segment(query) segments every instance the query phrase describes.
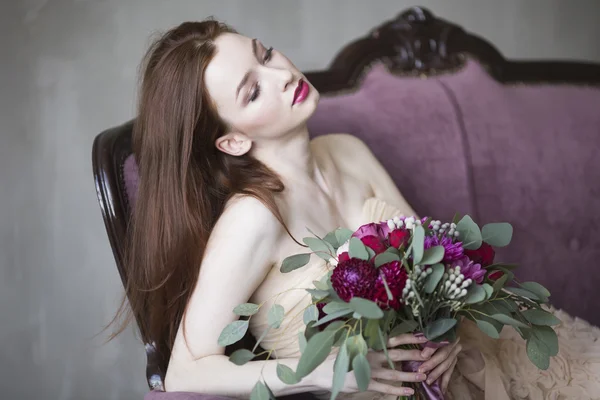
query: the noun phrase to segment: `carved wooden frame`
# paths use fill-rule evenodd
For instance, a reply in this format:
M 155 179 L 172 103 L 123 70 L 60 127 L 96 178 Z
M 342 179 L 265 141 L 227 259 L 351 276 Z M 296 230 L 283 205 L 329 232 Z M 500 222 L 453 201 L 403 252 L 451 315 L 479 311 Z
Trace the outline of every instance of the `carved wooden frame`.
M 476 59 L 484 66 L 493 78 L 502 83 L 554 83 L 600 85 L 600 64 L 592 63 L 560 61 L 513 61 L 505 59 L 492 44 L 452 23 L 435 17 L 426 8 L 414 7 L 400 13 L 397 17 L 378 26 L 365 36 L 348 44 L 340 51 L 326 70 L 306 72 L 307 79 L 323 94 L 331 94 L 356 88 L 362 77 L 372 64 L 382 61 L 393 74 L 429 76 L 444 73 L 450 73 L 462 67 L 468 57 Z M 126 284 L 125 266 L 123 260 L 123 248 L 131 208 L 124 188 L 123 167 L 125 160 L 131 153 L 131 133 L 134 120 L 102 132 L 95 138 L 92 151 L 93 171 L 98 199 L 108 236 L 122 281 Z M 166 370 L 166 361 L 161 361 L 144 332 L 140 333 L 146 344 L 147 362 L 147 377 L 150 388 L 160 384 Z

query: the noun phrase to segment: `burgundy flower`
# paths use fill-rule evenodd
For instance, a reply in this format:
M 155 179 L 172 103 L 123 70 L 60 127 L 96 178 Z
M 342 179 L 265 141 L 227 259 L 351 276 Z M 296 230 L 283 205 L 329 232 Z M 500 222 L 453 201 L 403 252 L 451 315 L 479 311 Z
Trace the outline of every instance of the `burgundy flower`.
M 493 280 L 491 281 L 495 281 L 498 279 L 502 277 L 503 273 L 502 271 L 493 271 L 488 275 L 488 279 Z
M 332 287 L 343 301 L 347 302 L 354 297 L 371 298 L 374 283 L 377 276 L 377 271 L 369 262 L 362 260 L 353 258 L 339 263 L 333 271 L 331 278 Z
M 450 263 L 457 260 L 461 259 L 464 255 L 464 251 L 461 242 L 453 243 L 452 239 L 447 236 L 443 236 L 441 239 L 436 235 L 432 236 L 427 236 L 425 239 L 424 249 L 428 249 L 435 246 L 443 246 L 445 251 L 443 261 L 446 263 Z
M 373 235 L 369 235 L 361 238 L 362 243 L 366 246 L 370 248 L 374 251 L 376 255 L 385 252 L 387 248 L 383 240 Z
M 408 242 L 410 238 L 410 234 L 408 230 L 402 229 L 396 229 L 391 232 L 390 231 L 389 240 L 391 246 L 398 249 L 402 245 L 406 245 Z
M 340 263 L 344 261 L 346 261 L 350 259 L 349 254 L 347 251 L 346 252 L 342 252 L 338 257 L 338 263 Z
M 475 250 L 464 250 L 464 254 L 470 258 L 473 262 L 481 264 L 484 268 L 488 266 L 493 264 L 494 259 L 495 255 L 495 250 L 487 243 L 483 242 L 479 249 Z
M 470 279 L 478 284 L 482 284 L 486 272 L 480 264 L 474 262 L 465 256 L 459 260 L 453 262 L 451 265 L 453 267 L 460 266 L 460 273 L 464 275 L 465 279 Z
M 398 261 L 393 261 L 383 265 L 378 270 L 378 276 L 375 282 L 372 300 L 376 302 L 384 310 L 391 308 L 398 310 L 401 306 L 402 292 L 406 284 L 407 278 L 407 274 L 401 263 Z M 384 278 L 392 295 L 392 299 L 390 300 L 387 294 L 383 280 Z
M 361 239 L 367 236 L 374 236 L 382 241 L 383 241 L 388 237 L 390 230 L 386 222 L 381 222 L 379 223 L 371 223 L 361 226 L 357 231 L 353 233 L 352 237 L 356 237 Z

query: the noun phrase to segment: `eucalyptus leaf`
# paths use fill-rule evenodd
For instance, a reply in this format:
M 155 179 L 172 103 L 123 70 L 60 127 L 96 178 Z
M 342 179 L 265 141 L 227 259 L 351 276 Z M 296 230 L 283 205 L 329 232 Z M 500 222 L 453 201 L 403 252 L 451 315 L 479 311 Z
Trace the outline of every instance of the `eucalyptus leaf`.
M 445 319 L 439 319 L 430 324 L 425 327 L 424 333 L 428 340 L 433 340 L 442 335 L 451 329 L 457 324 L 457 320 L 452 318 Z
M 508 280 L 508 276 L 506 273 L 502 273 L 504 274 L 493 283 L 493 291 L 495 292 L 499 292 L 504 286 Z
M 494 314 L 490 317 L 506 325 L 510 325 L 516 327 L 525 328 L 529 328 L 529 326 L 507 315 L 503 314 Z
M 548 326 L 552 326 L 560 324 L 562 322 L 552 314 L 540 309 L 531 309 L 529 310 L 522 311 L 522 315 L 530 322 L 535 325 Z
M 298 333 L 299 349 L 301 353 L 303 353 L 305 349 L 307 344 L 307 340 L 304 332 L 300 332 Z
M 399 260 L 401 255 L 401 254 L 399 250 L 393 247 L 390 247 L 385 250 L 385 253 L 391 253 L 396 255 L 399 256 Z
M 490 323 L 486 321 L 482 320 L 476 320 L 476 323 L 480 330 L 487 334 L 489 336 L 495 339 L 499 339 L 499 333 L 494 326 Z
M 267 317 L 268 325 L 276 329 L 280 327 L 282 322 L 283 321 L 285 312 L 283 307 L 281 305 L 277 304 L 273 304 L 273 305 L 269 311 Z
M 393 337 L 398 336 L 402 334 L 411 333 L 415 331 L 418 326 L 419 326 L 417 322 L 413 320 L 405 320 L 400 323 L 400 324 L 393 328 L 389 335 L 389 337 Z
M 413 233 L 412 244 L 413 263 L 416 265 L 420 263 L 423 257 L 424 253 L 424 242 L 425 232 L 423 227 L 419 225 L 414 227 Z
M 340 246 L 341 246 L 347 242 L 351 237 L 354 232 L 351 230 L 344 228 L 340 228 L 335 230 L 335 235 Z
M 334 400 L 340 391 L 343 387 L 345 380 L 349 367 L 349 362 L 350 362 L 347 348 L 345 344 L 342 344 L 334 362 L 334 372 L 332 385 L 331 390 L 331 395 L 330 399 Z
M 525 289 L 518 288 L 514 287 L 505 287 L 505 290 L 509 292 L 518 296 L 523 297 L 534 300 L 540 300 L 540 298 L 535 294 Z
M 445 251 L 443 246 L 435 246 L 423 251 L 423 256 L 419 264 L 422 265 L 431 265 L 439 263 L 443 260 Z
M 356 258 L 364 260 L 369 260 L 369 254 L 366 247 L 361 240 L 355 237 L 351 237 L 349 244 L 349 254 L 350 258 Z
M 229 361 L 239 366 L 243 365 L 252 360 L 255 356 L 255 354 L 249 350 L 245 349 L 238 349 L 231 354 L 229 358 Z
M 513 227 L 508 223 L 491 223 L 484 225 L 481 232 L 482 236 L 482 240 L 492 246 L 499 247 L 503 247 L 507 246 L 510 242 L 512 238 L 513 232 Z
M 371 348 L 375 350 L 379 350 L 378 346 L 379 342 L 378 335 L 379 324 L 377 320 L 367 320 L 363 333 L 367 342 L 369 348 Z
M 342 310 L 328 315 L 317 321 L 314 325 L 315 327 L 319 326 L 336 319 L 347 315 L 353 311 L 351 310 Z
M 456 229 L 459 233 L 459 238 L 463 243 L 463 248 L 470 250 L 476 250 L 480 248 L 482 244 L 482 235 L 478 225 L 474 222 L 470 216 L 466 215 L 458 222 Z
M 538 341 L 542 343 L 548 348 L 549 356 L 555 356 L 558 354 L 559 348 L 558 338 L 556 332 L 551 328 L 547 326 L 534 326 L 532 333 L 540 340 Z
M 250 400 L 269 400 L 270 398 L 270 393 L 266 386 L 263 382 L 259 381 L 258 381 L 254 387 L 252 391 L 250 396 Z
M 327 261 L 335 255 L 335 252 L 331 244 L 321 239 L 311 237 L 307 237 L 303 239 L 304 243 L 309 246 L 312 251 L 318 256 L 323 259 Z
M 382 274 L 380 275 L 382 282 L 383 282 L 386 293 L 388 300 L 393 300 L 393 295 L 390 289 L 384 274 Z
M 456 224 L 460 221 L 461 217 L 460 213 L 456 212 L 452 220 L 453 223 Z
M 280 268 L 280 272 L 284 273 L 288 273 L 304 266 L 310 261 L 310 254 L 306 253 L 307 254 L 298 254 L 290 256 L 284 259 Z
M 387 344 L 388 342 L 387 337 L 385 337 L 380 327 L 378 325 L 377 331 L 379 339 L 380 344 L 389 366 L 391 370 L 395 369 L 395 368 L 394 364 L 389 355 L 388 349 L 387 348 Z
M 304 311 L 303 318 L 304 323 L 307 324 L 312 321 L 317 321 L 318 319 L 318 309 L 316 305 L 312 304 Z
M 374 261 L 375 265 L 376 268 L 382 267 L 381 266 L 394 261 L 400 261 L 400 256 L 391 252 L 386 251 L 376 256 Z
M 348 312 L 352 311 L 352 308 L 348 305 L 350 304 L 343 302 L 333 301 L 328 303 L 324 306 L 323 310 L 327 315 L 338 312 L 343 310 Z
M 541 370 L 548 370 L 550 362 L 548 348 L 535 337 L 531 337 L 527 342 L 526 349 L 527 354 L 532 363 L 537 366 Z
M 362 354 L 366 356 L 368 352 L 368 346 L 364 338 L 361 334 L 357 334 L 351 336 L 347 339 L 346 344 L 348 348 L 350 359 L 352 359 L 358 355 L 358 354 Z
M 239 320 L 231 323 L 226 326 L 222 331 L 218 339 L 218 345 L 224 347 L 233 344 L 242 339 L 248 330 L 249 322 L 248 320 Z
M 328 286 L 327 282 L 320 281 L 316 281 L 316 280 L 312 282 L 315 288 L 319 290 L 323 290 L 325 291 L 329 290 L 329 286 Z
M 307 292 L 311 294 L 312 297 L 316 300 L 320 300 L 328 296 L 329 295 L 329 291 L 320 290 L 316 289 L 307 289 Z
M 486 298 L 485 299 L 487 300 L 491 298 L 493 294 L 493 290 L 492 286 L 486 283 L 485 283 L 481 285 L 484 290 L 486 294 Z
M 291 385 L 299 383 L 299 380 L 293 370 L 287 366 L 283 364 L 278 363 L 276 369 L 277 375 L 282 382 L 286 384 Z
M 365 392 L 368 388 L 371 377 L 371 370 L 370 365 L 365 356 L 359 353 L 353 360 L 352 365 L 357 385 L 360 391 Z
M 438 285 L 445 271 L 445 267 L 441 264 L 436 264 L 431 266 L 432 272 L 426 279 L 424 289 L 426 293 L 433 293 Z
M 308 342 L 306 347 L 299 360 L 296 372 L 296 378 L 301 379 L 309 374 L 326 359 L 331 351 L 335 334 L 335 332 L 327 331 L 323 331 L 312 336 Z
M 473 283 L 470 288 L 469 288 L 466 296 L 464 302 L 467 304 L 475 304 L 484 301 L 486 298 L 486 292 L 482 286 L 477 284 Z
M 258 312 L 260 307 L 256 304 L 250 303 L 245 303 L 239 305 L 235 307 L 233 311 L 236 315 L 241 316 L 251 316 L 257 313 Z
M 327 242 L 335 249 L 339 248 L 342 243 L 339 243 L 339 242 L 336 236 L 335 232 L 330 232 L 322 239 L 325 240 Z
M 350 308 L 362 316 L 369 319 L 379 319 L 383 318 L 384 314 L 383 312 L 375 302 L 365 299 L 357 297 L 353 297 L 348 304 Z
M 540 284 L 536 282 L 524 282 L 520 284 L 522 288 L 532 293 L 533 293 L 541 299 L 539 300 L 547 301 L 551 294 L 550 291 Z
M 365 250 L 366 248 L 368 255 L 368 259 L 366 260 L 373 260 L 376 255 L 375 251 L 369 247 L 367 246 L 365 246 Z

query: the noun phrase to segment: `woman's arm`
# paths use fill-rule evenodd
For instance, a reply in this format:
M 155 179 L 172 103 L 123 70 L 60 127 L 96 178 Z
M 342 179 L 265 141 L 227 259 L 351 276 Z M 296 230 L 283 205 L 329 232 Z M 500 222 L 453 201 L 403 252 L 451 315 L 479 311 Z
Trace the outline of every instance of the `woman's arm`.
M 254 361 L 239 367 L 230 362 L 217 342 L 222 329 L 238 318 L 232 311 L 236 305 L 246 302 L 262 281 L 272 266 L 273 260 L 283 229 L 273 214 L 259 201 L 250 197 L 243 197 L 230 202 L 212 232 L 200 270 L 199 278 L 187 308 L 185 323 L 180 325 L 175 342 L 165 381 L 167 391 L 187 391 L 232 396 L 248 397 L 253 387 L 260 378 L 262 369 L 266 382 L 277 396 L 307 391 L 315 389 L 310 376 L 306 378 L 299 384 L 291 386 L 283 384 L 276 375 L 276 361 Z M 295 370 L 298 360 L 277 360 Z M 183 329 L 184 325 L 186 330 L 184 339 Z

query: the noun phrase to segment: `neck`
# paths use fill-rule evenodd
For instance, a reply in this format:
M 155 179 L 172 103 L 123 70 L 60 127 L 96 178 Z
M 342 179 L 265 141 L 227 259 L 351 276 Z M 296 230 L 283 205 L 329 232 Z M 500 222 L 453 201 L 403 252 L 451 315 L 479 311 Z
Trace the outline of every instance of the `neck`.
M 294 186 L 304 183 L 308 180 L 315 182 L 320 186 L 324 186 L 321 174 L 310 146 L 310 140 L 308 130 L 306 126 L 302 126 L 293 132 L 273 140 L 262 141 L 255 144 L 252 150 L 252 155 L 279 175 L 286 186 Z

